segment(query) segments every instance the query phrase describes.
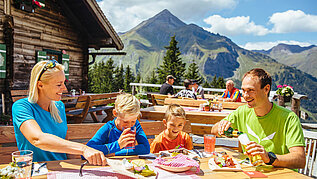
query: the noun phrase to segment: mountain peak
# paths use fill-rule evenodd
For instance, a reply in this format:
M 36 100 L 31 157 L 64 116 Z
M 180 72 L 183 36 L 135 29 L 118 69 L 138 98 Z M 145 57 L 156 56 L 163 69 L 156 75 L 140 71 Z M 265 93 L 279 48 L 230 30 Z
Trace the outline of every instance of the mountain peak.
M 137 31 L 140 29 L 146 29 L 151 28 L 149 29 L 154 30 L 158 27 L 161 27 L 160 30 L 164 29 L 173 29 L 173 30 L 186 25 L 186 24 L 179 19 L 170 12 L 169 10 L 165 9 L 164 10 L 149 19 L 144 21 L 138 25 L 134 28 L 129 31 Z

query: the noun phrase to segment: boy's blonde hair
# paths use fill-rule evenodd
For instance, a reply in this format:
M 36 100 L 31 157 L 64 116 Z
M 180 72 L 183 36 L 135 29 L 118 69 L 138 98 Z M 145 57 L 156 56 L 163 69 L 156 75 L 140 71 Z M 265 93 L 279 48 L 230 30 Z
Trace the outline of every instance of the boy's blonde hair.
M 138 99 L 134 96 L 130 94 L 121 94 L 119 95 L 118 95 L 116 100 L 115 103 L 115 109 L 118 115 L 131 114 L 139 114 L 140 116 L 140 103 Z
M 170 120 L 172 116 L 180 118 L 184 118 L 182 119 L 186 120 L 186 115 L 184 110 L 180 105 L 176 104 L 170 104 L 167 108 L 166 112 L 165 113 L 165 118 L 168 122 L 169 118 Z
M 44 60 L 37 63 L 33 68 L 31 72 L 31 74 L 29 86 L 29 92 L 28 101 L 31 103 L 37 103 L 38 99 L 39 91 L 37 85 L 37 81 L 41 81 L 45 84 L 49 83 L 51 79 L 55 77 L 56 72 L 63 71 L 64 73 L 64 66 L 58 63 L 55 64 L 57 65 L 53 68 L 48 68 L 46 71 L 42 72 L 44 68 L 48 61 Z M 55 104 L 55 101 L 51 101 L 51 103 L 49 107 L 50 113 L 52 117 L 56 122 L 61 123 L 62 121 L 58 110 Z

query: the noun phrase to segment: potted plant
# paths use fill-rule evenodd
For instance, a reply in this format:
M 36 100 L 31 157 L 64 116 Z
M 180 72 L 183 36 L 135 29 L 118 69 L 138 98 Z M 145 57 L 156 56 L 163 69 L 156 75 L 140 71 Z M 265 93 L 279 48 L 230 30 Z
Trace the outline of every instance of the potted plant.
M 294 94 L 293 87 L 288 85 L 283 84 L 285 85 L 281 86 L 283 85 L 278 85 L 277 88 L 278 88 L 276 92 L 276 94 L 277 94 L 284 97 L 284 102 L 290 102 L 291 98 Z

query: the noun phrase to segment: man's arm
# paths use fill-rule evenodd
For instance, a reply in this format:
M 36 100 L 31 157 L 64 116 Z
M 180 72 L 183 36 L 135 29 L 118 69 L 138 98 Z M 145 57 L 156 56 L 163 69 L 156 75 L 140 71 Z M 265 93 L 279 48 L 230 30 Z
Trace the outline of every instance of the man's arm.
M 305 167 L 305 150 L 303 146 L 297 146 L 289 148 L 290 153 L 282 155 L 276 155 L 277 159 L 274 161 L 272 165 L 276 167 L 285 167 L 294 169 L 303 168 Z M 262 145 L 260 145 L 254 142 L 250 142 L 247 146 L 246 148 L 247 150 L 247 154 L 255 155 L 257 154 L 261 155 L 262 158 L 265 163 L 268 163 L 270 160 L 267 152 Z

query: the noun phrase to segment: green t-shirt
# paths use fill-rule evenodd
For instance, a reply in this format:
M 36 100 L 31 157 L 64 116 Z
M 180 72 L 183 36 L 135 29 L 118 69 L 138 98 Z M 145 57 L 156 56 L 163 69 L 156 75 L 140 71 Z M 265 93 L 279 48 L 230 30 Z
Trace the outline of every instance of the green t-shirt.
M 273 103 L 273 106 L 270 112 L 264 116 L 260 117 L 256 116 L 253 108 L 246 107 L 248 105 L 241 106 L 224 119 L 231 122 L 233 128 L 247 134 L 250 140 L 255 142 L 263 146 L 267 152 L 272 152 L 281 155 L 289 153 L 289 148 L 296 146 L 305 146 L 304 137 L 300 121 L 295 113 L 285 108 L 279 106 Z

